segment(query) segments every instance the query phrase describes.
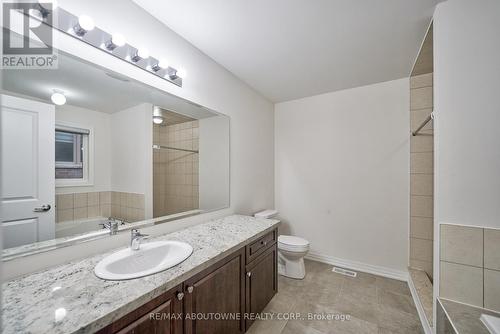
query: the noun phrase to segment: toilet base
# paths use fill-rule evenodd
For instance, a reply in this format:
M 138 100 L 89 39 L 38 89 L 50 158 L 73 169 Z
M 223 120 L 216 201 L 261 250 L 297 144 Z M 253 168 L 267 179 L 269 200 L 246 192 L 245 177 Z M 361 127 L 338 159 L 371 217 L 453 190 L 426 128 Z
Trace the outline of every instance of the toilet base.
M 295 279 L 304 279 L 306 273 L 305 268 L 303 257 L 291 259 L 284 256 L 279 252 L 278 270 L 278 274 L 287 277 Z

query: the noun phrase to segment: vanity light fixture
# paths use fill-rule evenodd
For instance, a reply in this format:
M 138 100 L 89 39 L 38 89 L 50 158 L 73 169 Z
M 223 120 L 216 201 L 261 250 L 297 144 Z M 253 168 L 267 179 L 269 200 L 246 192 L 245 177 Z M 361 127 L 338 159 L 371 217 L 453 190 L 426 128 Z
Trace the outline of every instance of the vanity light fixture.
M 118 34 L 111 34 L 103 30 L 96 26 L 92 18 L 86 15 L 76 16 L 62 8 L 55 5 L 54 0 L 31 0 L 39 2 L 35 4 L 35 10 L 41 10 L 45 8 L 45 15 L 42 11 L 43 23 L 73 37 L 78 39 L 83 42 L 104 51 L 108 54 L 139 68 L 162 79 L 181 87 L 186 76 L 186 70 L 175 68 L 165 60 L 151 56 L 147 49 L 142 46 L 139 48 L 128 43 L 122 35 Z M 52 16 L 57 16 L 57 20 L 52 20 Z M 54 5 L 52 7 L 48 5 L 51 1 Z M 50 9 L 55 10 L 52 14 Z M 37 16 L 32 19 L 36 20 Z
M 157 72 L 162 69 L 167 69 L 169 66 L 169 64 L 167 60 L 165 59 L 161 59 L 152 67 L 153 71 Z
M 161 108 L 157 106 L 154 106 L 153 109 L 153 123 L 158 125 L 163 123 L 164 119 Z
M 160 116 L 153 116 L 153 123 L 156 124 L 162 124 L 163 122 L 163 118 Z
M 105 43 L 105 46 L 107 50 L 112 51 L 118 47 L 121 47 L 125 45 L 126 43 L 126 41 L 123 35 L 119 34 L 113 34 L 111 38 Z
M 145 59 L 149 58 L 149 52 L 147 49 L 143 48 L 139 48 L 136 53 L 131 59 L 133 62 L 137 62 L 143 59 Z
M 62 92 L 54 90 L 54 92 L 51 96 L 51 101 L 56 105 L 63 105 L 65 104 L 67 100 L 65 96 Z
M 43 18 L 45 18 L 58 7 L 57 2 L 53 1 L 45 0 L 38 0 L 38 9 L 42 15 Z
M 75 34 L 81 37 L 83 37 L 87 32 L 92 30 L 95 28 L 95 24 L 92 18 L 86 15 L 82 15 L 78 17 L 78 22 L 73 28 Z

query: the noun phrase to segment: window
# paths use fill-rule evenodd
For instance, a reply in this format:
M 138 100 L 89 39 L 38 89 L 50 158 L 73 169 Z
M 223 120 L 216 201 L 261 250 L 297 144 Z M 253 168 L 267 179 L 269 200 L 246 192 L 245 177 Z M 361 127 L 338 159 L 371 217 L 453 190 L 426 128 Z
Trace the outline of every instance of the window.
M 67 126 L 60 125 L 56 125 L 55 134 L 55 170 L 56 186 L 63 186 L 89 185 L 90 181 L 89 175 L 90 169 L 90 130 Z

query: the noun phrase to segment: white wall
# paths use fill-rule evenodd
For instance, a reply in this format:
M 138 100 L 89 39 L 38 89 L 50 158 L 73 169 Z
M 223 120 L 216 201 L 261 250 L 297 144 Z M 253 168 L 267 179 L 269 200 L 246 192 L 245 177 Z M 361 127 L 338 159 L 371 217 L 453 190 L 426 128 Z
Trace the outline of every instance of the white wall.
M 275 107 L 275 180 L 276 206 L 286 224 L 284 231 L 309 239 L 313 255 L 358 262 L 364 264 L 405 272 L 408 264 L 409 184 L 409 85 L 408 78 L 325 94 L 278 104 Z
M 223 116 L 200 119 L 199 122 L 199 207 L 202 210 L 212 210 L 228 206 L 229 194 L 229 181 L 227 177 L 230 170 L 230 161 L 229 151 L 230 145 L 228 136 L 230 123 L 228 118 Z
M 111 114 L 111 191 L 145 194 L 145 214 L 147 219 L 152 218 L 152 175 L 153 171 L 152 154 L 152 145 L 153 141 L 152 130 L 152 104 L 145 103 Z
M 434 16 L 434 57 L 435 139 L 437 155 L 435 165 L 436 199 L 435 217 L 437 222 L 500 228 L 500 60 L 500 46 L 498 35 L 500 31 L 500 1 L 496 0 L 473 1 L 463 0 L 450 0 L 439 5 Z
M 87 128 L 91 128 L 94 136 L 94 154 L 93 158 L 94 178 L 92 186 L 66 187 L 56 187 L 56 194 L 105 191 L 109 191 L 111 186 L 110 168 L 111 162 L 110 139 L 110 121 L 111 115 L 106 113 L 83 108 L 69 105 L 56 106 L 55 118 L 56 122 L 65 122 L 78 127 Z
M 164 232 L 175 226 L 187 226 L 212 218 L 233 213 L 249 214 L 261 209 L 274 207 L 274 169 L 273 104 L 257 93 L 229 72 L 165 26 L 153 18 L 129 0 L 85 0 L 59 0 L 59 6 L 77 15 L 85 14 L 93 17 L 97 26 L 109 32 L 119 32 L 125 35 L 129 43 L 138 46 L 147 46 L 153 56 L 167 58 L 174 64 L 181 64 L 187 71 L 188 75 L 182 88 L 176 86 L 81 42 L 63 33 L 58 32 L 54 33 L 60 49 L 119 73 L 124 73 L 133 78 L 149 85 L 192 101 L 227 115 L 231 117 L 231 192 L 231 208 L 184 220 L 178 224 L 171 223 L 159 225 L 144 232 L 151 234 Z M 117 246 L 117 239 L 125 246 L 127 238 L 120 235 L 101 242 L 90 242 L 78 247 L 68 247 L 58 252 L 49 252 L 5 263 L 4 272 L 7 277 L 11 277 L 76 258 L 87 256 Z

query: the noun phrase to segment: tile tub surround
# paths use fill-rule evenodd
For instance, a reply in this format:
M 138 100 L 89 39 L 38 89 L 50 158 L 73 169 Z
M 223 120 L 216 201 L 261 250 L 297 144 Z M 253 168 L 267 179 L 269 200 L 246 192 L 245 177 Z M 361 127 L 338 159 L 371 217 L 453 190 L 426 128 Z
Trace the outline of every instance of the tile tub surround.
M 410 152 L 411 156 L 410 165 L 410 267 L 415 269 L 424 270 L 432 280 L 433 274 L 433 187 L 434 183 L 433 176 L 433 122 L 431 121 L 423 128 L 417 136 L 410 135 Z M 410 126 L 413 132 L 432 111 L 433 105 L 433 73 L 428 73 L 410 77 Z
M 442 307 L 444 314 L 439 315 L 438 311 L 437 327 L 438 331 L 437 334 L 445 334 L 439 331 L 444 320 L 442 317 L 446 317 L 456 331 L 451 332 L 458 334 L 491 334 L 481 321 L 480 318 L 481 314 L 491 315 L 496 317 L 500 317 L 500 313 L 498 313 L 467 305 L 455 302 L 447 299 L 439 298 L 438 302 Z M 440 307 L 438 304 L 438 310 Z
M 427 321 L 432 328 L 433 325 L 433 285 L 425 271 L 413 269 L 409 268 L 409 274 L 412 281 L 425 314 Z
M 104 217 L 113 217 L 123 219 L 130 222 L 133 222 L 145 219 L 145 213 L 144 194 L 140 194 L 111 191 L 105 191 L 101 192 L 91 192 L 64 194 L 56 194 L 56 222 L 62 222 L 89 218 Z
M 271 230 L 279 224 L 278 220 L 257 219 L 249 216 L 234 215 L 211 221 L 169 234 L 152 238 L 151 241 L 164 240 L 177 240 L 189 243 L 193 248 L 193 254 L 181 264 L 160 273 L 138 279 L 123 281 L 107 281 L 97 278 L 93 271 L 96 264 L 102 259 L 116 250 L 97 256 L 59 266 L 14 280 L 3 284 L 2 306 L 3 326 L 3 333 L 56 333 L 94 332 L 138 307 L 221 259 L 225 256 Z
M 199 209 L 199 154 L 173 150 L 164 149 L 153 151 L 153 213 L 154 217 L 158 217 L 196 209 Z M 199 124 L 198 120 L 165 126 L 155 124 L 153 128 L 153 144 L 192 150 L 199 150 Z
M 308 320 L 258 320 L 249 329 L 248 334 L 302 334 L 306 333 L 315 334 L 340 333 L 365 334 L 382 333 L 400 333 L 405 334 L 424 333 L 407 283 L 375 275 L 359 272 L 356 278 L 349 277 L 332 272 L 332 265 L 306 260 L 306 278 L 302 280 L 295 280 L 280 276 L 278 281 L 279 287 L 278 292 L 263 312 L 276 313 L 300 313 L 302 317 L 307 318 L 309 313 L 328 314 L 349 316 L 349 320 Z
M 447 224 L 441 224 L 440 229 L 440 296 L 444 298 L 500 312 L 500 230 Z

